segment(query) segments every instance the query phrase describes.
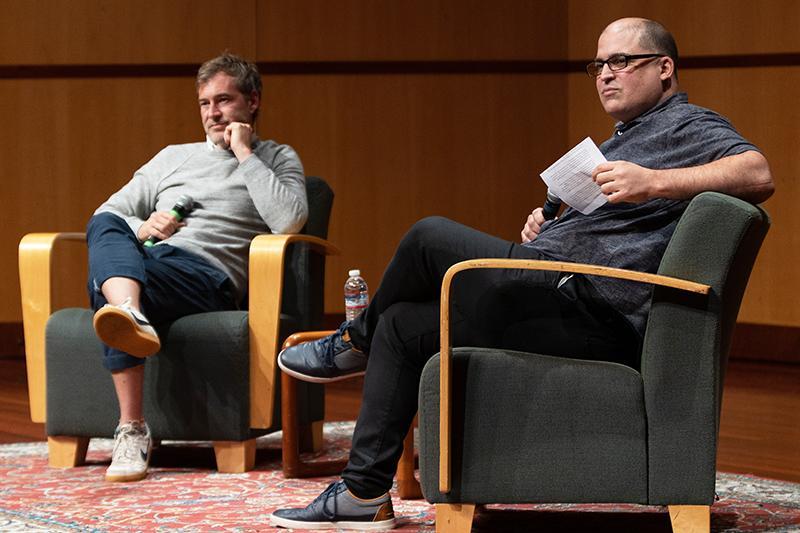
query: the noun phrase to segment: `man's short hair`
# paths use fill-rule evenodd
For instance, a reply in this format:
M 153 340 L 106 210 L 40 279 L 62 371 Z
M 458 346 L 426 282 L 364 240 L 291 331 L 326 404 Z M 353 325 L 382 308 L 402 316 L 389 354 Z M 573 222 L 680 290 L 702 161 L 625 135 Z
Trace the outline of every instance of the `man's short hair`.
M 244 95 L 249 98 L 254 91 L 258 94 L 260 100 L 262 89 L 261 76 L 255 64 L 244 59 L 234 54 L 226 52 L 219 56 L 209 60 L 202 64 L 198 71 L 196 79 L 196 87 L 199 91 L 200 86 L 206 83 L 217 74 L 221 72 L 226 74 L 234 78 L 238 90 Z M 257 118 L 258 110 L 257 108 L 252 119 Z
M 678 51 L 676 43 L 670 32 L 661 24 L 652 20 L 643 20 L 639 29 L 639 44 L 645 50 L 666 55 L 673 59 L 675 66 L 675 74 L 677 77 Z

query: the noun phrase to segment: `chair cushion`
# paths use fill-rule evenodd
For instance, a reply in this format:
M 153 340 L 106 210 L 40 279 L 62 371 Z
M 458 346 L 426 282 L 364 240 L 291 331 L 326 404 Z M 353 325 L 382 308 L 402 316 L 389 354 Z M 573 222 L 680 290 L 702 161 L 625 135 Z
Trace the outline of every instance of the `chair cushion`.
M 452 490 L 446 495 L 438 491 L 439 439 L 439 355 L 432 358 L 424 368 L 419 396 L 420 406 L 420 470 L 424 496 L 431 502 L 515 503 L 536 502 L 647 502 L 647 469 L 646 426 L 641 375 L 629 367 L 614 363 L 579 360 L 492 349 L 456 348 L 453 359 L 454 407 L 452 430 L 453 453 Z
M 272 429 L 255 431 L 249 428 L 249 346 L 248 313 L 243 311 L 226 311 L 190 315 L 177 320 L 161 331 L 162 351 L 147 359 L 145 370 L 144 412 L 155 438 L 182 440 L 245 440 L 280 428 L 280 401 L 275 402 Z M 93 331 L 91 309 L 68 308 L 57 311 L 49 319 L 46 332 L 47 372 L 47 434 L 96 437 L 111 436 L 117 424 L 119 413 L 110 373 L 102 366 L 102 346 Z M 300 420 L 318 420 L 323 418 L 324 407 L 318 391 L 313 402 L 303 401 Z

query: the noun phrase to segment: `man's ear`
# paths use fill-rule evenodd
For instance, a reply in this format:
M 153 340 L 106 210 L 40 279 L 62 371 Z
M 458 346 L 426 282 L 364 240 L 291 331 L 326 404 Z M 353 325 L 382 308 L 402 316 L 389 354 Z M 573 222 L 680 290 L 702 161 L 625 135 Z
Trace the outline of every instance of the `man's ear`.
M 675 64 L 673 59 L 669 56 L 665 56 L 660 58 L 661 66 L 660 75 L 660 79 L 665 80 L 672 78 L 675 70 Z
M 252 91 L 248 99 L 248 107 L 252 115 L 260 106 L 260 99 L 259 95 L 257 91 Z

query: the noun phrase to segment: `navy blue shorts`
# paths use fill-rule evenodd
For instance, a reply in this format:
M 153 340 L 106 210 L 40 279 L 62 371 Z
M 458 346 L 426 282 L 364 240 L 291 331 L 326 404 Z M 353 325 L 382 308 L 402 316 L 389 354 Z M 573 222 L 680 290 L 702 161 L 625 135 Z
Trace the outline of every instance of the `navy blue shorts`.
M 164 243 L 151 247 L 143 246 L 125 221 L 113 213 L 100 213 L 91 218 L 87 227 L 87 242 L 89 253 L 89 294 L 92 307 L 97 310 L 107 303 L 100 289 L 105 281 L 112 277 L 124 277 L 136 280 L 141 284 L 141 310 L 156 329 L 185 315 L 204 312 L 237 309 L 237 304 L 233 284 L 226 274 L 197 255 Z M 128 368 L 143 364 L 144 360 L 112 348 L 105 346 L 104 366 L 112 371 Z

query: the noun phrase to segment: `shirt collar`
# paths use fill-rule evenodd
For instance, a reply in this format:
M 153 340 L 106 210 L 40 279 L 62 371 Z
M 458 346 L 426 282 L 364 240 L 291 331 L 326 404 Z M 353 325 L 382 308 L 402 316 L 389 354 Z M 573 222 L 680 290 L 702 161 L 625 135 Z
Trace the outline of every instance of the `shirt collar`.
M 668 107 L 679 104 L 688 103 L 688 95 L 684 92 L 678 92 L 662 102 L 661 102 L 642 114 L 626 123 L 620 122 L 616 122 L 615 127 L 616 133 L 619 135 L 636 125 L 640 123 L 647 118 L 655 114 Z
M 232 153 L 230 149 L 225 149 L 221 148 L 217 145 L 211 141 L 210 137 L 207 134 L 206 139 L 206 146 L 209 151 L 228 152 Z M 251 146 L 254 149 L 258 145 L 260 141 L 257 135 L 254 135 L 252 139 Z

